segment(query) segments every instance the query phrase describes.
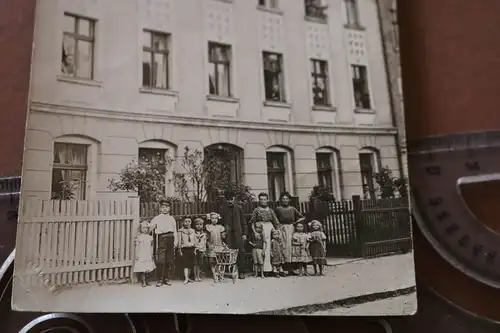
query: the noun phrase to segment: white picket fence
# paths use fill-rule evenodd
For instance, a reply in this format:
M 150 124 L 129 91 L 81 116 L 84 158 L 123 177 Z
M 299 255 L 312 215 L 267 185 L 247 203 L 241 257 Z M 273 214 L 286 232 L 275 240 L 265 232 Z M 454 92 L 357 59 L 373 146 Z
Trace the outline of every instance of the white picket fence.
M 33 287 L 45 285 L 60 286 L 128 279 L 134 280 L 133 267 L 135 252 L 134 240 L 137 234 L 139 223 L 139 199 L 81 201 L 42 200 L 30 198 L 22 201 L 20 206 L 15 268 L 17 276 L 23 278 L 23 283 Z

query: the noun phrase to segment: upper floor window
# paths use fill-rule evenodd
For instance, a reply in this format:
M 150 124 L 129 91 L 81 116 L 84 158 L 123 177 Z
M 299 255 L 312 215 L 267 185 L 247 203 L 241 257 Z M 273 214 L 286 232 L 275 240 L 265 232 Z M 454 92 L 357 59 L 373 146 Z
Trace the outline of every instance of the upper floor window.
M 231 46 L 210 42 L 208 45 L 209 69 L 209 94 L 218 96 L 229 97 L 232 95 L 231 88 Z
M 312 88 L 313 100 L 313 104 L 317 106 L 325 106 L 329 105 L 328 76 L 328 68 L 327 61 L 322 60 L 318 60 L 312 59 L 311 62 Z
M 323 4 L 322 0 L 305 0 L 305 12 L 307 17 L 317 18 L 320 19 L 324 20 L 328 17 L 327 16 L 326 12 L 327 6 L 323 5 Z
M 355 106 L 358 109 L 371 109 L 371 104 L 369 86 L 367 71 L 367 67 L 363 65 L 351 65 L 352 75 L 352 80 L 354 96 Z
M 358 6 L 358 1 L 356 0 L 344 0 L 345 2 L 346 11 L 347 25 L 353 27 L 359 27 L 360 25 L 359 15 Z
M 274 9 L 277 9 L 278 7 L 278 0 L 258 0 L 258 5 L 262 7 Z
M 285 89 L 283 66 L 283 58 L 282 54 L 276 53 L 267 52 L 263 52 L 264 83 L 265 89 L 265 97 L 266 101 L 286 102 Z
M 88 145 L 80 144 L 56 142 L 54 146 L 52 173 L 51 198 L 58 200 L 68 200 L 72 199 L 81 200 L 86 200 L 87 169 L 88 171 Z
M 169 57 L 170 41 L 170 34 L 150 31 L 145 30 L 143 33 L 143 47 L 142 74 L 142 85 L 145 87 L 163 89 L 170 89 Z
M 95 32 L 95 22 L 94 20 L 71 14 L 65 12 L 64 17 L 64 26 L 62 46 L 61 71 L 63 75 L 86 79 L 93 79 Z

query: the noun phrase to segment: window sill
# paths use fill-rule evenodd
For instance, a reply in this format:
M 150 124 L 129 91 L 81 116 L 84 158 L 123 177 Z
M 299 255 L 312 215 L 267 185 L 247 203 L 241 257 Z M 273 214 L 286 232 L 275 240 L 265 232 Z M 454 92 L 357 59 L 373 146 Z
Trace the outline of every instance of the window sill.
M 178 94 L 180 94 L 176 91 L 166 89 L 162 89 L 145 87 L 141 87 L 139 90 L 140 93 L 151 94 L 169 96 L 174 97 L 178 97 Z
M 337 110 L 337 108 L 333 106 L 325 105 L 313 105 L 312 108 L 313 111 L 321 111 L 336 112 Z
M 240 99 L 232 97 L 227 97 L 215 95 L 207 95 L 207 100 L 212 101 L 222 102 L 227 103 L 238 103 Z
M 261 6 L 257 5 L 257 9 L 261 11 L 270 13 L 283 16 L 284 14 L 285 13 L 281 10 L 277 8 L 270 8 L 263 6 Z
M 357 108 L 356 107 L 354 111 L 355 113 L 364 114 L 375 114 L 375 110 L 369 109 Z
M 365 29 L 366 28 L 359 24 L 344 24 L 344 28 L 352 30 L 364 31 Z
M 306 15 L 305 18 L 306 21 L 317 23 L 324 24 L 328 24 L 328 19 L 326 18 L 322 18 L 311 16 Z
M 285 108 L 289 109 L 293 106 L 291 104 L 286 102 L 268 101 L 264 101 L 263 104 L 265 106 L 270 107 Z
M 84 85 L 89 86 L 100 87 L 102 86 L 102 82 L 89 79 L 80 78 L 69 76 L 61 75 L 57 75 L 57 80 L 61 82 L 65 82 L 75 84 Z

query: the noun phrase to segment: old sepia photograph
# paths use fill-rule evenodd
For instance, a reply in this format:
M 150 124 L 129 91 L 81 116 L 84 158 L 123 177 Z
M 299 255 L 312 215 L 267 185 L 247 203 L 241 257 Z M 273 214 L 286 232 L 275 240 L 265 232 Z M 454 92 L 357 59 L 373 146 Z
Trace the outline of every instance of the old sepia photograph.
M 412 241 L 396 0 L 91 0 L 37 0 L 30 87 L 16 248 L 12 308 L 19 311 L 100 312 L 150 312 L 306 315 L 412 315 L 417 307 Z

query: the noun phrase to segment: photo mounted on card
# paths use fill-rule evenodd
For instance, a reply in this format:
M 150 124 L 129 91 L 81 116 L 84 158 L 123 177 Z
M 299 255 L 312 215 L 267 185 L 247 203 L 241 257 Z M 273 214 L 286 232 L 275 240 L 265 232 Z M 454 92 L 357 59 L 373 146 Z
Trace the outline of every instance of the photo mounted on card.
M 13 307 L 22 311 L 104 312 L 147 312 L 326 315 L 413 315 L 417 308 L 408 193 L 407 169 L 395 1 L 389 0 L 122 0 L 119 5 L 104 0 L 50 1 L 37 1 L 31 85 L 16 252 Z

